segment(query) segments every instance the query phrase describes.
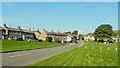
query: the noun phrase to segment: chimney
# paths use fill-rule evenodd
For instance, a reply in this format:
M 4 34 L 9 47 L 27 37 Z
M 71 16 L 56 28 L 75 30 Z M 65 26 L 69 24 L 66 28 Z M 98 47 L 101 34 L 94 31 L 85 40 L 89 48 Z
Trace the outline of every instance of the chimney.
M 33 30 L 34 32 L 34 28 L 33 26 Z
M 37 29 L 37 32 L 39 32 L 39 29 Z
M 4 24 L 3 26 L 6 28 L 7 27 L 5 23 Z
M 17 27 L 20 31 L 21 27 L 20 26 Z
M 56 32 L 61 33 L 59 31 Z
M 54 32 L 52 29 L 51 32 Z
M 46 31 L 44 28 L 43 31 Z
M 30 31 L 31 31 L 30 27 L 29 30 Z

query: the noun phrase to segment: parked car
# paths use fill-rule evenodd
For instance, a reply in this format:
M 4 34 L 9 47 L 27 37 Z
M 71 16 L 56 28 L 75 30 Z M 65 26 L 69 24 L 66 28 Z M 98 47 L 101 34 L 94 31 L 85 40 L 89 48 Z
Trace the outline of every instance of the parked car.
M 18 38 L 15 40 L 19 41 L 23 41 L 23 38 Z
M 13 40 L 10 38 L 8 38 L 8 40 Z
M 35 39 L 28 39 L 28 43 L 29 42 L 35 41 Z
M 75 41 L 75 43 L 78 43 L 78 41 Z
M 42 40 L 40 39 L 38 39 L 37 42 L 42 42 Z

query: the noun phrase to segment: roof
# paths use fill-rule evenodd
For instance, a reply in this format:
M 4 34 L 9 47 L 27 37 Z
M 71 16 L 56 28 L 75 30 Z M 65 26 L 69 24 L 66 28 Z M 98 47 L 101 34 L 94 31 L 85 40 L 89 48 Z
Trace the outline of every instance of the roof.
M 53 35 L 62 36 L 67 36 L 67 35 L 63 33 L 53 32 L 47 32 L 47 31 L 45 32 L 49 35 Z
M 13 28 L 9 27 L 5 28 L 4 27 L 0 27 L 0 30 L 7 30 L 5 29 L 12 31 L 23 32 L 30 33 L 34 33 L 34 31 L 32 31 L 24 29 Z
M 0 27 L 0 30 L 6 30 L 4 28 Z

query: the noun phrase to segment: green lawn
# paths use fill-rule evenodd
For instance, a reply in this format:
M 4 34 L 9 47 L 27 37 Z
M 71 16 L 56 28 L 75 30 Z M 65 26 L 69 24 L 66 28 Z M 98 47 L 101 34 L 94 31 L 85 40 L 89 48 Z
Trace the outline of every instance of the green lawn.
M 78 47 L 69 51 L 66 52 L 52 57 L 45 60 L 44 60 L 32 65 L 28 65 L 30 66 L 29 68 L 31 67 L 32 68 L 32 66 L 117 66 L 118 64 L 118 50 L 115 49 L 118 47 L 117 43 L 115 43 L 108 45 L 98 42 L 94 42 L 92 41 L 90 42 L 85 42 L 85 43 L 82 47 Z M 100 49 L 101 46 L 101 51 Z
M 33 49 L 46 48 L 54 47 L 58 46 L 62 46 L 66 45 L 63 43 L 64 44 L 60 43 L 50 42 L 34 42 L 22 41 L 8 40 L 2 40 L 2 50 L 0 50 L 0 52 L 9 52 L 14 51 L 27 50 Z

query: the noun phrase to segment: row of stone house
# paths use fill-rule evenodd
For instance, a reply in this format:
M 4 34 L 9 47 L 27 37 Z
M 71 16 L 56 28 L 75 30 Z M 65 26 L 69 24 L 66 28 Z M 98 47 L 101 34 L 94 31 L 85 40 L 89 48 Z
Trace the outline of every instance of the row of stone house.
M 39 31 L 31 31 L 31 29 L 25 30 L 27 29 L 23 29 L 19 26 L 16 28 L 7 27 L 5 23 L 3 27 L 0 27 L 0 35 L 1 33 L 0 38 L 3 39 L 8 39 L 15 40 L 19 38 L 22 38 L 23 40 L 28 39 L 32 39 L 30 38 L 35 39 L 36 39 L 36 38 L 41 40 L 46 41 L 47 36 L 48 37 L 52 37 L 52 41 L 54 42 L 59 41 L 63 42 L 64 41 L 72 41 L 72 40 L 74 36 L 73 36 L 69 34 L 57 32 L 52 32 L 54 31 L 49 32 L 44 30 L 42 33 Z
M 3 39 L 9 39 L 14 40 L 20 38 L 22 38 L 24 40 L 25 39 L 32 38 L 36 37 L 34 36 L 34 32 L 30 30 L 21 29 L 19 25 L 17 28 L 15 28 L 7 27 L 5 23 L 3 27 L 0 27 L 0 35 L 1 33 L 0 38 Z
M 63 42 L 64 41 L 71 42 L 69 41 L 74 41 L 75 42 L 78 38 L 79 40 L 79 36 L 78 35 L 74 35 L 66 32 L 65 33 L 57 32 L 52 32 L 54 31 L 49 32 L 45 30 L 43 30 L 42 34 L 39 30 L 37 31 L 32 31 L 31 29 L 25 30 L 27 29 L 22 29 L 19 25 L 17 28 L 13 28 L 6 26 L 6 25 L 5 23 L 3 27 L 0 27 L 0 39 L 8 39 L 15 40 L 19 38 L 22 38 L 23 40 L 28 39 L 36 39 L 46 41 L 47 36 L 48 37 L 52 37 L 52 41 L 54 42 L 59 41 Z M 84 40 L 95 40 L 94 36 L 90 34 L 86 34 L 88 35 L 84 35 Z M 112 41 L 116 41 L 120 42 L 120 38 L 116 37 L 112 39 L 114 40 Z

